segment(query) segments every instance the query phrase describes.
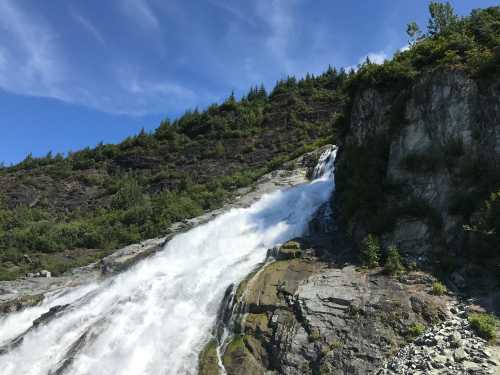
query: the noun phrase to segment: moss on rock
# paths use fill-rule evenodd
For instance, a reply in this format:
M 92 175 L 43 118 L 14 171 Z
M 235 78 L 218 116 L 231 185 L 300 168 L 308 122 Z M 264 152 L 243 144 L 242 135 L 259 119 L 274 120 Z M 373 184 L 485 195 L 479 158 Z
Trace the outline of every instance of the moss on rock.
M 214 338 L 207 343 L 202 351 L 199 356 L 199 364 L 198 375 L 219 375 L 219 369 L 217 351 L 217 342 Z
M 246 334 L 245 336 L 235 337 L 228 345 L 223 356 L 223 363 L 228 375 L 260 375 L 265 373 L 265 370 L 262 366 L 263 360 L 262 356 L 265 352 L 258 340 Z

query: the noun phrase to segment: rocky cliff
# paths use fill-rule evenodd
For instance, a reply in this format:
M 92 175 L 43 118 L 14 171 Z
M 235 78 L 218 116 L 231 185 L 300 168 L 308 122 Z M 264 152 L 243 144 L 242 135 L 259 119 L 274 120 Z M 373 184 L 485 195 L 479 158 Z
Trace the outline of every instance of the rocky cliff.
M 396 244 L 402 253 L 422 265 L 440 266 L 445 271 L 460 271 L 468 257 L 474 256 L 470 235 L 463 226 L 474 221 L 488 195 L 498 187 L 500 152 L 500 80 L 485 81 L 472 78 L 462 71 L 447 71 L 429 73 L 404 90 L 387 90 L 367 89 L 358 93 L 353 100 L 350 122 L 342 141 L 337 165 L 339 205 L 349 232 L 357 245 L 370 232 L 381 236 L 383 245 Z M 456 278 L 463 285 L 461 276 Z

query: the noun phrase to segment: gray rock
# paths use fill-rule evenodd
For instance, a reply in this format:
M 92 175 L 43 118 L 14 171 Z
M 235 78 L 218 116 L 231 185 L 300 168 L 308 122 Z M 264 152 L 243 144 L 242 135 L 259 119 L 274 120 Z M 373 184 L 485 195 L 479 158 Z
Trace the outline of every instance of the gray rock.
M 455 361 L 460 362 L 464 361 L 467 357 L 467 353 L 465 352 L 463 348 L 459 348 L 455 350 L 453 354 L 453 359 L 454 357 Z
M 40 277 L 50 278 L 52 276 L 50 271 L 46 270 L 41 270 L 40 273 Z

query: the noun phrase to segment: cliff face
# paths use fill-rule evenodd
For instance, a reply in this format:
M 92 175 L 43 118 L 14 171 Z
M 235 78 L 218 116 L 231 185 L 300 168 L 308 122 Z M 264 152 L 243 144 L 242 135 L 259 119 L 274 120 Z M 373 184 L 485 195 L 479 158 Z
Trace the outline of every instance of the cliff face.
M 398 91 L 367 89 L 354 96 L 349 126 L 342 140 L 337 165 L 338 202 L 350 233 L 357 244 L 369 233 L 380 234 L 383 244 L 395 243 L 402 252 L 422 262 L 430 257 L 463 253 L 468 245 L 467 236 L 463 226 L 471 221 L 491 191 L 497 187 L 500 156 L 500 80 L 477 81 L 458 71 L 438 71 L 424 76 L 411 87 Z

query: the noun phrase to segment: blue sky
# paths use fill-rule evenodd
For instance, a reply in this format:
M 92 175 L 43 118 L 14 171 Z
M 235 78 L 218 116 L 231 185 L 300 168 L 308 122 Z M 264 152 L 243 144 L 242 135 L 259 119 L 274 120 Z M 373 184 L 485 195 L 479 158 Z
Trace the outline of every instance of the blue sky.
M 378 62 L 406 44 L 405 24 L 414 20 L 424 27 L 427 19 L 427 0 L 395 0 L 352 1 L 338 0 L 90 0 L 0 0 L 0 160 L 8 164 L 20 161 L 30 152 L 38 156 L 49 152 L 65 152 L 103 142 L 116 142 L 144 128 L 153 130 L 164 117 L 174 118 L 189 108 L 202 108 L 225 97 L 233 90 L 239 95 L 245 93 L 251 85 L 262 83 L 271 88 L 275 81 L 290 74 L 301 76 L 308 72 L 321 73 L 330 65 L 338 67 L 354 66 L 368 55 Z M 467 14 L 474 8 L 497 5 L 495 0 L 457 0 L 451 2 L 459 14 Z

